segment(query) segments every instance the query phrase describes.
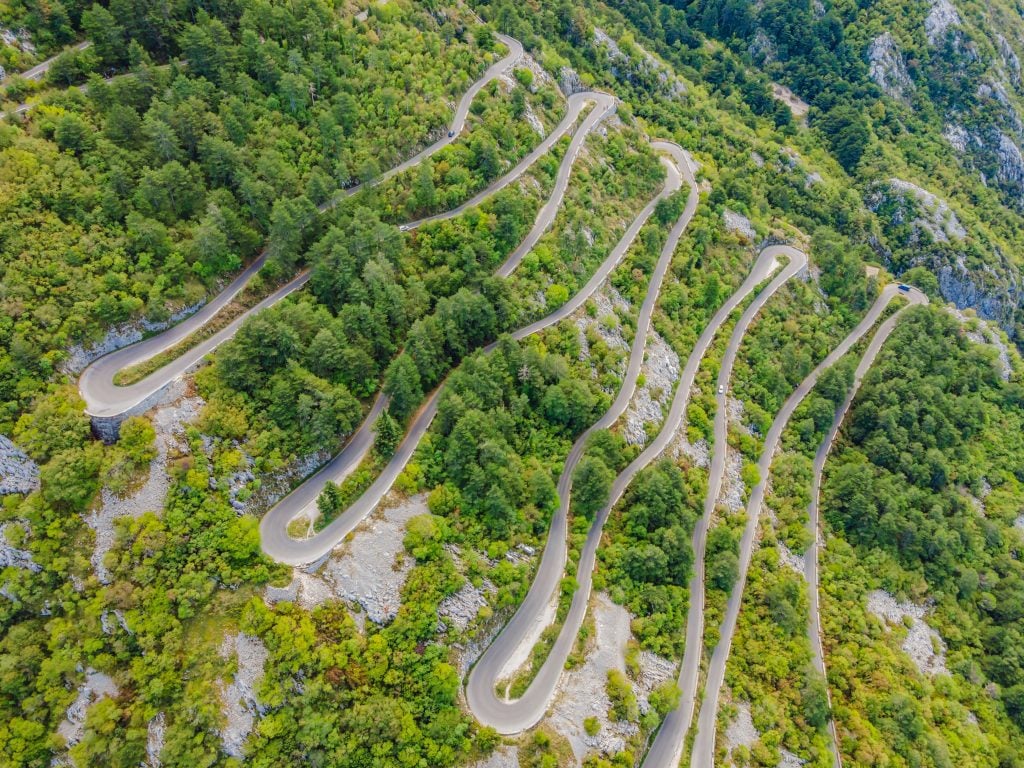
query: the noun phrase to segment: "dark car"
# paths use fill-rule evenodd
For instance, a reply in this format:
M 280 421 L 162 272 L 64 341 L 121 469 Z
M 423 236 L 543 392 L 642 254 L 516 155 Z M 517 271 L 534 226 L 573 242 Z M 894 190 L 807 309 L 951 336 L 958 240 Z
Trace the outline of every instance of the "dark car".
M 903 292 L 909 292 L 911 288 L 910 287 L 909 285 L 901 283 L 900 285 L 899 283 L 898 290 L 899 290 Z
M 448 133 L 448 137 L 450 138 L 454 137 L 455 133 L 454 131 L 450 130 Z

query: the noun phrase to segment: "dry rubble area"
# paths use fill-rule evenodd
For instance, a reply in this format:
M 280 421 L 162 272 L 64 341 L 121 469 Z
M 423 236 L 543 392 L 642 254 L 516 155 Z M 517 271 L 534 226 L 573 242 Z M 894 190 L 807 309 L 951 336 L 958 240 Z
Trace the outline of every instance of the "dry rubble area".
M 77 697 L 67 710 L 65 719 L 58 727 L 58 732 L 64 739 L 67 746 L 72 746 L 80 741 L 84 733 L 86 714 L 87 708 L 103 697 L 115 698 L 119 692 L 117 685 L 109 675 L 88 668 L 84 683 L 79 687 Z
M 884 621 L 887 625 L 906 626 L 906 620 L 911 621 L 901 648 L 922 673 L 930 675 L 948 674 L 945 661 L 946 646 L 940 635 L 923 620 L 928 608 L 909 602 L 900 603 L 890 594 L 881 590 L 875 590 L 867 596 L 867 610 Z
M 30 493 L 39 487 L 39 468 L 32 460 L 7 437 L 0 435 L 0 496 L 12 494 L 25 494 Z
M 778 542 L 777 547 L 781 564 L 791 569 L 801 575 L 803 574 L 804 566 L 804 558 L 795 554 L 782 542 Z
M 221 656 L 229 660 L 233 654 L 237 656 L 237 669 L 230 683 L 221 682 L 222 711 L 226 721 L 220 733 L 225 751 L 233 757 L 242 758 L 245 742 L 254 725 L 256 717 L 263 713 L 256 694 L 256 687 L 263 675 L 264 666 L 268 656 L 267 649 L 258 638 L 241 633 L 226 636 L 220 650 Z
M 497 749 L 487 758 L 475 764 L 472 768 L 519 768 L 520 766 L 516 747 L 506 746 Z
M 271 604 L 285 600 L 297 602 L 305 608 L 311 609 L 329 600 L 338 599 L 361 605 L 367 618 L 379 624 L 385 624 L 393 619 L 399 607 L 401 591 L 413 563 L 412 558 L 405 553 L 403 542 L 408 521 L 414 517 L 428 513 L 425 494 L 399 499 L 392 493 L 369 518 L 359 525 L 348 540 L 332 553 L 315 574 L 296 569 L 291 583 L 284 588 L 268 587 L 264 598 Z
M 613 603 L 607 595 L 599 593 L 594 596 L 592 609 L 596 628 L 594 644 L 583 665 L 564 674 L 557 690 L 548 721 L 552 728 L 567 738 L 578 762 L 591 751 L 613 754 L 625 748 L 628 738 L 638 730 L 636 724 L 609 721 L 608 713 L 611 703 L 605 691 L 608 671 L 614 668 L 625 673 L 625 649 L 630 637 L 630 614 L 626 609 Z M 601 728 L 595 736 L 589 736 L 584 729 L 584 720 L 591 717 L 598 719 Z
M 653 435 L 647 434 L 647 425 L 655 425 L 654 434 L 662 422 L 666 407 L 674 391 L 674 386 L 680 375 L 680 367 L 678 355 L 656 331 L 652 330 L 648 333 L 646 353 L 641 373 L 644 378 L 643 387 L 638 387 L 625 413 L 623 434 L 627 443 L 635 445 L 644 445 Z
M 594 317 L 590 316 L 583 308 L 575 314 L 575 323 L 579 332 L 580 350 L 579 359 L 584 362 L 589 361 L 591 356 L 589 343 L 587 339 L 587 331 L 592 328 L 610 350 L 619 350 L 628 354 L 629 345 L 622 332 L 616 309 L 628 309 L 629 306 L 617 291 L 606 282 L 591 298 L 597 309 Z M 625 355 L 620 364 L 618 374 L 625 368 L 626 360 Z M 596 376 L 596 368 L 592 374 Z
M 743 500 L 745 489 L 741 474 L 742 466 L 742 460 L 740 454 L 734 450 L 729 450 L 727 456 L 724 477 L 718 503 L 725 507 L 731 512 L 736 512 L 743 508 Z
M 737 711 L 735 718 L 731 721 L 725 730 L 724 735 L 727 752 L 731 764 L 733 764 L 732 755 L 737 748 L 742 747 L 749 749 L 759 741 L 760 734 L 753 723 L 750 706 L 747 702 L 740 701 L 734 704 Z
M 140 488 L 123 498 L 106 488 L 102 490 L 100 507 L 86 515 L 85 522 L 93 530 L 95 538 L 91 562 L 100 582 L 106 584 L 110 582 L 110 574 L 103 562 L 114 543 L 116 520 L 126 517 L 138 517 L 148 511 L 158 512 L 162 510 L 170 482 L 166 468 L 170 453 L 186 453 L 185 427 L 198 416 L 204 402 L 201 397 L 185 395 L 184 382 L 175 382 L 168 391 L 166 404 L 157 407 L 152 414 L 152 423 L 156 433 L 155 444 L 157 455 L 150 463 L 147 479 Z

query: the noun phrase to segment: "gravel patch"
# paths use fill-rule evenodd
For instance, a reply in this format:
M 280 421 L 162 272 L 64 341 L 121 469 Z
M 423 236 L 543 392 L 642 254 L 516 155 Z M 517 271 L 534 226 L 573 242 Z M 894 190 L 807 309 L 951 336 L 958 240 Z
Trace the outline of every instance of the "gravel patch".
M 94 531 L 94 548 L 90 559 L 98 579 L 102 584 L 110 584 L 111 576 L 104 564 L 105 557 L 114 544 L 116 520 L 126 517 L 138 517 L 148 511 L 161 512 L 170 483 L 167 471 L 168 456 L 172 453 L 186 453 L 188 448 L 185 433 L 186 425 L 196 418 L 204 402 L 200 397 L 183 395 L 184 382 L 176 382 L 172 391 L 173 402 L 160 406 L 153 412 L 151 420 L 156 432 L 155 445 L 157 454 L 150 463 L 147 479 L 140 488 L 124 499 L 104 487 L 101 493 L 101 505 L 85 516 L 85 522 Z
M 738 452 L 730 450 L 727 455 L 725 470 L 718 503 L 726 507 L 729 511 L 735 513 L 745 506 L 743 502 L 745 487 L 741 476 L 742 460 Z
M 751 714 L 750 703 L 740 701 L 734 703 L 737 713 L 735 717 L 728 725 L 724 734 L 727 752 L 731 759 L 733 751 L 740 747 L 751 748 L 760 738 L 760 734 L 754 725 Z
M 119 689 L 111 677 L 104 673 L 96 671 L 90 668 L 86 670 L 85 682 L 79 687 L 77 697 L 67 710 L 64 721 L 57 728 L 58 733 L 63 737 L 68 748 L 79 742 L 84 734 L 85 721 L 87 708 L 103 697 L 115 698 L 119 693 Z
M 651 330 L 648 335 L 645 359 L 641 371 L 645 381 L 644 385 L 636 390 L 624 416 L 623 431 L 627 443 L 635 445 L 644 445 L 652 435 L 647 435 L 646 424 L 661 425 L 668 402 L 673 395 L 674 385 L 680 374 L 679 358 L 675 352 L 656 331 Z
M 487 758 L 475 764 L 472 768 L 519 768 L 518 751 L 516 747 L 510 746 L 505 746 L 497 749 Z
M 1023 531 L 1024 531 L 1024 513 L 1017 517 L 1014 523 L 1015 527 Z
M 890 594 L 881 590 L 875 590 L 867 596 L 867 610 L 881 619 L 888 625 L 897 625 L 906 626 L 905 620 L 910 619 L 910 625 L 902 645 L 902 649 L 923 674 L 933 675 L 940 674 L 948 674 L 945 662 L 946 646 L 940 635 L 923 620 L 928 606 L 922 606 L 909 602 L 900 603 Z
M 756 232 L 752 224 L 748 218 L 739 213 L 726 208 L 723 211 L 723 219 L 726 230 L 733 233 L 750 242 L 756 240 Z
M 221 693 L 222 709 L 226 721 L 220 733 L 225 751 L 233 757 L 242 758 L 244 745 L 258 715 L 262 715 L 264 711 L 258 702 L 255 687 L 261 679 L 268 653 L 261 639 L 242 633 L 226 636 L 220 650 L 221 656 L 229 660 L 233 653 L 237 658 L 237 670 L 231 683 L 221 682 Z
M 804 571 L 804 559 L 794 553 L 782 542 L 778 542 L 777 549 L 779 554 L 780 562 L 784 565 L 802 576 Z
M 142 768 L 159 768 L 162 764 L 160 758 L 165 741 L 166 727 L 165 714 L 161 712 L 149 722 L 147 730 L 147 759 Z
M 462 633 L 477 616 L 481 608 L 488 605 L 487 595 L 496 591 L 496 587 L 489 580 L 484 580 L 480 588 L 467 581 L 461 589 L 441 602 L 438 608 L 438 618 L 446 619 L 452 627 Z
M 673 458 L 678 459 L 682 456 L 688 456 L 695 466 L 706 469 L 710 467 L 710 446 L 706 439 L 702 438 L 694 443 L 690 443 L 687 438 L 684 430 L 680 430 L 679 434 L 672 449 Z
M 625 748 L 628 738 L 638 731 L 635 723 L 609 721 L 608 714 L 611 703 L 605 691 L 608 670 L 615 669 L 625 672 L 625 648 L 630 636 L 630 614 L 626 609 L 613 603 L 606 594 L 599 593 L 594 596 L 592 609 L 596 628 L 594 645 L 582 666 L 564 673 L 551 709 L 548 721 L 552 728 L 567 738 L 578 762 L 591 750 L 610 755 Z M 601 725 L 596 736 L 589 736 L 584 729 L 584 719 L 595 716 Z
M 34 560 L 31 552 L 10 545 L 7 532 L 16 526 L 22 530 L 27 530 L 27 527 L 22 529 L 20 524 L 12 523 L 0 524 L 0 569 L 10 567 L 28 570 L 36 574 L 42 569 Z
M 0 435 L 0 496 L 12 494 L 27 494 L 39 489 L 39 469 L 37 464 L 33 461 L 7 437 Z
M 674 661 L 648 651 L 641 651 L 638 657 L 639 674 L 634 687 L 635 689 L 641 713 L 646 713 L 649 709 L 649 697 L 652 691 L 663 683 L 676 677 L 677 666 Z
M 283 601 L 296 602 L 304 608 L 310 610 L 330 600 L 342 600 L 361 605 L 368 618 L 378 624 L 389 623 L 396 614 L 401 601 L 401 591 L 413 563 L 413 559 L 405 554 L 403 542 L 407 523 L 411 518 L 428 513 L 425 494 L 418 494 L 376 511 L 355 529 L 348 541 L 339 546 L 315 573 L 294 569 L 292 583 L 284 587 L 267 587 L 264 599 L 271 604 Z
M 777 768 L 799 768 L 807 763 L 807 761 L 800 758 L 795 754 L 785 749 L 780 749 L 781 757 L 779 763 L 777 764 Z

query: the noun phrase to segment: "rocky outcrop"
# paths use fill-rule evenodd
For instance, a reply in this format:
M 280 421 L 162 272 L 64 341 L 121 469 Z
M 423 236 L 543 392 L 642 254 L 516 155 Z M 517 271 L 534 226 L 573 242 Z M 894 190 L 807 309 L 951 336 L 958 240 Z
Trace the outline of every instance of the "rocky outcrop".
M 30 493 L 39 487 L 39 467 L 7 437 L 0 435 L 0 496 L 12 494 L 25 494 Z
M 913 229 L 912 242 L 946 242 L 963 239 L 967 233 L 948 203 L 934 194 L 911 182 L 892 177 L 887 182 L 877 185 L 867 197 L 867 204 L 875 213 L 883 213 L 890 223 L 897 225 L 907 224 Z
M 634 84 L 645 83 L 653 85 L 673 96 L 685 93 L 686 88 L 682 81 L 666 65 L 640 46 L 634 43 L 635 55 L 623 51 L 619 44 L 600 28 L 595 28 L 593 34 L 595 46 L 604 50 L 611 65 L 612 74 L 617 78 Z
M 1012 84 L 1018 87 L 1021 85 L 1021 65 L 1017 55 L 1003 35 L 997 33 L 996 38 L 996 46 L 1005 69 L 1008 78 Z
M 902 101 L 908 101 L 913 90 L 913 85 L 903 56 L 893 37 L 888 31 L 874 39 L 868 49 L 867 56 L 870 76 L 885 93 L 892 98 Z
M 930 45 L 935 46 L 945 40 L 948 30 L 952 27 L 957 27 L 961 25 L 961 19 L 956 9 L 949 0 L 933 0 L 930 10 L 924 22 L 925 33 Z
M 563 66 L 560 70 L 558 84 L 561 91 L 567 97 L 580 92 L 587 90 L 583 84 L 579 75 L 575 70 L 567 66 Z

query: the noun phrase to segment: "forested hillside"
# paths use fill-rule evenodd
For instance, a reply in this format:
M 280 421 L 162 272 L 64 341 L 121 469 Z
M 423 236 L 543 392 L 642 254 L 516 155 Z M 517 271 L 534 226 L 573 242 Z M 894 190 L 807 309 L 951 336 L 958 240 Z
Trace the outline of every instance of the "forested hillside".
M 727 0 L 213 0 L 11 0 L 0 7 L 0 556 L 0 766 L 636 766 L 703 765 L 707 707 L 717 765 L 1024 768 L 1024 392 L 1020 352 L 1024 330 L 1024 18 L 1005 0 Z M 89 373 L 106 354 L 200 316 L 237 287 L 221 309 L 155 354 L 117 369 L 110 392 L 142 390 L 190 349 L 200 362 L 109 416 L 92 407 Z M 479 705 L 469 681 L 557 562 L 552 592 L 486 693 L 503 714 L 556 678 L 534 721 L 508 729 Z M 789 421 L 766 478 L 757 465 L 783 403 L 873 310 L 881 317 L 815 385 Z M 818 529 L 811 515 L 815 456 L 847 396 L 854 397 L 824 464 Z M 853 372 L 886 319 L 895 325 L 860 384 Z M 730 644 L 720 701 L 707 690 L 716 649 Z M 664 436 L 665 444 L 623 489 L 616 482 Z M 322 555 L 289 559 L 279 552 L 322 541 Z M 796 254 L 810 264 L 775 284 Z M 764 509 L 745 506 L 767 478 Z M 735 633 L 727 628 L 731 597 L 740 600 Z M 662 758 L 664 740 L 678 737 L 678 755 Z M 754 515 L 756 537 L 746 552 L 743 531 Z M 660 725 L 691 707 L 690 722 Z

